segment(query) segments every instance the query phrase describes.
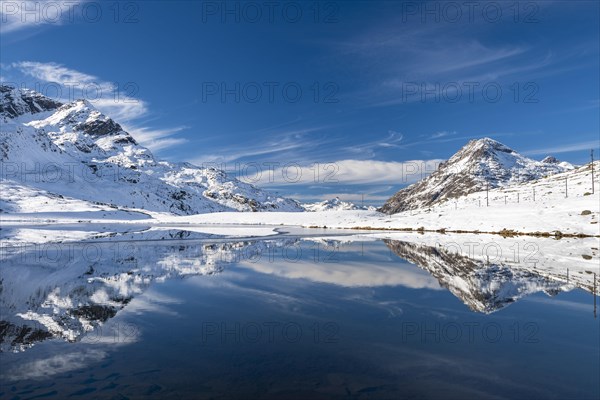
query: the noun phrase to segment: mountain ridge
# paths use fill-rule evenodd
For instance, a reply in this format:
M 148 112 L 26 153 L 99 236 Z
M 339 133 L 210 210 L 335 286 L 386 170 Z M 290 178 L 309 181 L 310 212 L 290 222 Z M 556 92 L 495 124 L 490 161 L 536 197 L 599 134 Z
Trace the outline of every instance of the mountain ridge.
M 142 146 L 116 122 L 102 113 L 85 99 L 63 104 L 30 90 L 0 86 L 0 117 L 3 121 L 0 137 L 0 159 L 5 165 L 1 172 L 2 185 L 13 188 L 27 186 L 65 197 L 114 206 L 146 209 L 150 211 L 167 212 L 181 215 L 225 211 L 303 211 L 301 205 L 293 199 L 285 198 L 240 181 L 223 171 L 212 168 L 201 168 L 188 163 L 173 163 L 156 159 L 149 149 Z M 6 208 L 19 209 L 27 206 L 22 198 L 16 205 L 5 204 Z M 43 172 L 51 166 L 58 180 Z
M 338 197 L 334 197 L 334 198 L 326 200 L 320 202 L 308 203 L 303 204 L 304 209 L 309 212 L 328 211 L 353 210 L 374 210 L 377 208 L 370 206 L 358 205 L 354 203 L 342 200 Z
M 489 138 L 483 138 L 470 141 L 445 162 L 441 163 L 436 171 L 420 181 L 400 190 L 388 199 L 380 209 L 382 213 L 391 214 L 421 208 L 426 208 L 445 201 L 472 193 L 489 189 L 505 187 L 535 180 L 551 175 L 567 171 L 574 168 L 571 164 L 558 162 L 554 157 L 548 157 L 542 161 L 538 161 L 525 157 L 502 143 Z

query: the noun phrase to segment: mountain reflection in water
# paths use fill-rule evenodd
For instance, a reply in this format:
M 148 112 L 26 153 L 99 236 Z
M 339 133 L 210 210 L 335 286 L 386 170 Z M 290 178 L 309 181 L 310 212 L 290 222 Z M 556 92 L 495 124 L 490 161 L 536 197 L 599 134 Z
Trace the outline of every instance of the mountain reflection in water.
M 598 320 L 592 315 L 598 260 L 598 239 L 505 238 L 480 235 L 424 235 L 404 233 L 341 233 L 330 230 L 302 230 L 258 238 L 225 238 L 217 235 L 248 232 L 248 228 L 146 229 L 124 229 L 111 235 L 61 229 L 41 233 L 56 242 L 25 246 L 17 244 L 41 235 L 30 227 L 4 231 L 0 271 L 0 398 L 56 397 L 141 398 L 443 398 L 598 398 Z
M 0 322 L 0 343 L 2 351 L 25 350 L 37 342 L 57 337 L 74 342 L 108 321 L 154 283 L 197 275 L 215 275 L 236 264 L 260 273 L 348 287 L 392 286 L 396 285 L 424 289 L 446 288 L 474 312 L 491 313 L 534 293 L 543 292 L 551 296 L 577 288 L 590 292 L 595 290 L 594 271 L 581 271 L 570 276 L 565 267 L 549 268 L 551 256 L 532 266 L 526 263 L 493 262 L 458 252 L 455 245 L 430 245 L 414 241 L 382 239 L 392 254 L 426 271 L 429 275 L 415 274 L 407 269 L 378 266 L 376 261 L 356 264 L 356 249 L 344 249 L 344 244 L 361 242 L 365 237 L 310 238 L 292 237 L 224 242 L 190 241 L 176 240 L 200 238 L 192 233 L 180 230 L 179 229 L 133 235 L 144 240 L 122 241 L 102 241 L 72 242 L 22 247 L 4 247 L 2 257 L 0 299 L 2 318 Z

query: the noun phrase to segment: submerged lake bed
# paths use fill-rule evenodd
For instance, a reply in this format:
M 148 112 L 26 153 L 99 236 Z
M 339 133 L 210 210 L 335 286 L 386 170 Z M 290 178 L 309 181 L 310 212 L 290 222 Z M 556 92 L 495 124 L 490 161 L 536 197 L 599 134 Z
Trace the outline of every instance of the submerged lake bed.
M 599 239 L 504 238 L 492 235 L 449 235 L 336 232 L 301 230 L 264 237 L 220 238 L 214 235 L 175 229 L 129 233 L 44 245 L 12 246 L 3 249 L 1 273 L 1 397 L 6 398 L 56 397 L 117 398 L 426 398 L 598 398 L 600 324 L 596 314 Z

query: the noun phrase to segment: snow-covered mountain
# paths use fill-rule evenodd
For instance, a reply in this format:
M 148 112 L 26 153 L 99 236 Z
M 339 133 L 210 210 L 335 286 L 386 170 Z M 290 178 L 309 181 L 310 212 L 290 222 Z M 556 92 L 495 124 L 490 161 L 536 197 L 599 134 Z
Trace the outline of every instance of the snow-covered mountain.
M 485 190 L 488 185 L 490 189 L 509 186 L 542 178 L 546 176 L 567 171 L 574 168 L 570 163 L 560 162 L 553 157 L 547 157 L 542 161 L 537 161 L 524 156 L 497 141 L 486 138 L 471 141 L 450 158 L 447 162 L 442 163 L 437 170 L 424 179 L 399 191 L 388 200 L 380 210 L 389 214 L 426 207 L 475 192 Z
M 188 163 L 174 163 L 157 160 L 148 149 L 142 146 L 116 122 L 97 110 L 88 101 L 80 100 L 63 104 L 32 91 L 0 86 L 0 163 L 0 184 L 3 192 L 13 192 L 12 198 L 2 198 L 2 209 L 17 212 L 35 212 L 30 205 L 31 195 L 59 199 L 63 203 L 82 201 L 114 207 L 125 207 L 172 213 L 181 215 L 223 211 L 303 211 L 301 205 L 294 200 L 281 197 L 240 181 L 220 170 L 209 168 L 201 168 Z
M 369 210 L 374 211 L 376 207 L 368 206 L 360 206 L 350 202 L 343 201 L 338 197 L 320 202 L 310 203 L 303 204 L 304 209 L 309 212 L 328 211 L 355 210 Z
M 523 269 L 509 263 L 496 262 L 492 263 L 465 256 L 448 250 L 442 247 L 432 247 L 421 244 L 392 240 L 384 240 L 388 247 L 398 256 L 413 263 L 428 272 L 438 280 L 441 286 L 446 288 L 458 298 L 473 311 L 488 314 L 496 311 L 534 293 L 543 292 L 551 296 L 555 295 L 563 291 L 570 291 L 575 285 L 567 283 L 563 278 L 555 275 L 543 276 L 540 272 Z M 582 285 L 576 285 L 583 288 L 589 289 Z
M 56 247 L 57 251 L 49 253 L 46 248 L 37 247 L 2 249 L 0 256 L 3 266 L 0 277 L 0 351 L 23 351 L 38 342 L 54 338 L 75 341 L 85 338 L 87 333 L 104 324 L 145 292 L 151 284 L 171 279 L 180 279 L 190 276 L 218 274 L 229 264 L 239 261 L 244 250 L 251 246 L 252 251 L 266 252 L 267 246 L 290 246 L 299 239 L 283 239 L 254 242 L 242 241 L 223 243 L 207 243 L 195 242 L 190 245 L 178 239 L 201 239 L 210 236 L 175 230 L 165 230 L 100 237 L 97 241 L 77 242 Z M 96 258 L 91 263 L 86 251 L 92 247 Z

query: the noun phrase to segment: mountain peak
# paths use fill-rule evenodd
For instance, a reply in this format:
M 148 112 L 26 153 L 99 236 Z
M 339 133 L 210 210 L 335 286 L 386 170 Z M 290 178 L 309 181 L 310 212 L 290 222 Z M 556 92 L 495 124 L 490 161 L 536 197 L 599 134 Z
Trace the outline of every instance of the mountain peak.
M 61 102 L 52 99 L 32 90 L 16 88 L 8 85 L 0 85 L 0 117 L 11 118 L 15 118 L 27 114 L 34 114 L 46 111 L 51 111 L 57 109 L 63 105 Z
M 481 139 L 471 140 L 447 161 L 441 164 L 437 170 L 421 181 L 399 191 L 384 204 L 380 211 L 388 213 L 395 213 L 407 210 L 426 207 L 474 192 L 483 190 L 487 187 L 494 188 L 535 180 L 547 175 L 563 172 L 573 168 L 569 163 L 555 163 L 535 161 L 520 154 L 512 149 L 497 141 L 486 137 Z
M 469 141 L 457 154 L 464 152 L 471 152 L 484 151 L 490 154 L 494 152 L 511 153 L 516 153 L 515 151 L 502 143 L 491 138 L 485 137 L 486 138 L 477 139 Z
M 80 99 L 72 102 L 61 105 L 52 115 L 42 120 L 32 122 L 31 125 L 37 128 L 53 129 L 60 130 L 60 127 L 71 126 L 75 132 L 83 132 L 93 137 L 100 137 L 120 135 L 125 135 L 129 136 L 120 125 L 110 118 L 99 111 L 87 100 Z M 130 142 L 135 143 L 132 137 Z
M 540 162 L 544 163 L 555 164 L 559 164 L 559 160 L 552 156 L 547 156 Z
M 71 102 L 63 104 L 59 109 L 59 111 L 63 110 L 78 111 L 82 111 L 84 110 L 89 112 L 98 111 L 99 114 L 99 112 L 92 103 L 91 104 L 88 100 L 82 99 L 78 99 Z
M 73 103 L 73 104 L 80 105 L 83 107 L 86 107 L 92 110 L 96 110 L 95 106 L 92 103 L 85 99 L 76 99 Z
M 329 211 L 352 210 L 375 210 L 375 208 L 370 206 L 358 205 L 351 202 L 341 200 L 339 196 L 337 196 L 331 199 L 319 202 L 304 204 L 303 207 L 306 211 L 316 212 L 317 211 Z
M 0 160 L 13 162 L 31 167 L 51 163 L 58 166 L 68 166 L 69 170 L 60 176 L 69 178 L 59 182 L 42 179 L 28 180 L 23 185 L 24 193 L 13 197 L 10 202 L 1 201 L 7 208 L 17 210 L 30 209 L 28 197 L 40 191 L 48 191 L 63 197 L 112 206 L 130 207 L 177 214 L 192 214 L 221 211 L 302 211 L 300 204 L 294 200 L 265 191 L 231 177 L 221 170 L 197 167 L 191 164 L 182 164 L 156 160 L 148 149 L 140 145 L 115 121 L 95 108 L 91 102 L 82 99 L 63 104 L 30 90 L 17 89 L 4 85 L 0 87 L 0 117 L 6 120 L 0 132 Z M 14 184 L 0 179 L 0 186 Z
M 480 145 L 492 147 L 506 147 L 505 145 L 495 140 L 488 137 L 483 138 L 470 140 L 467 145 L 467 146 L 472 144 L 475 145 Z

